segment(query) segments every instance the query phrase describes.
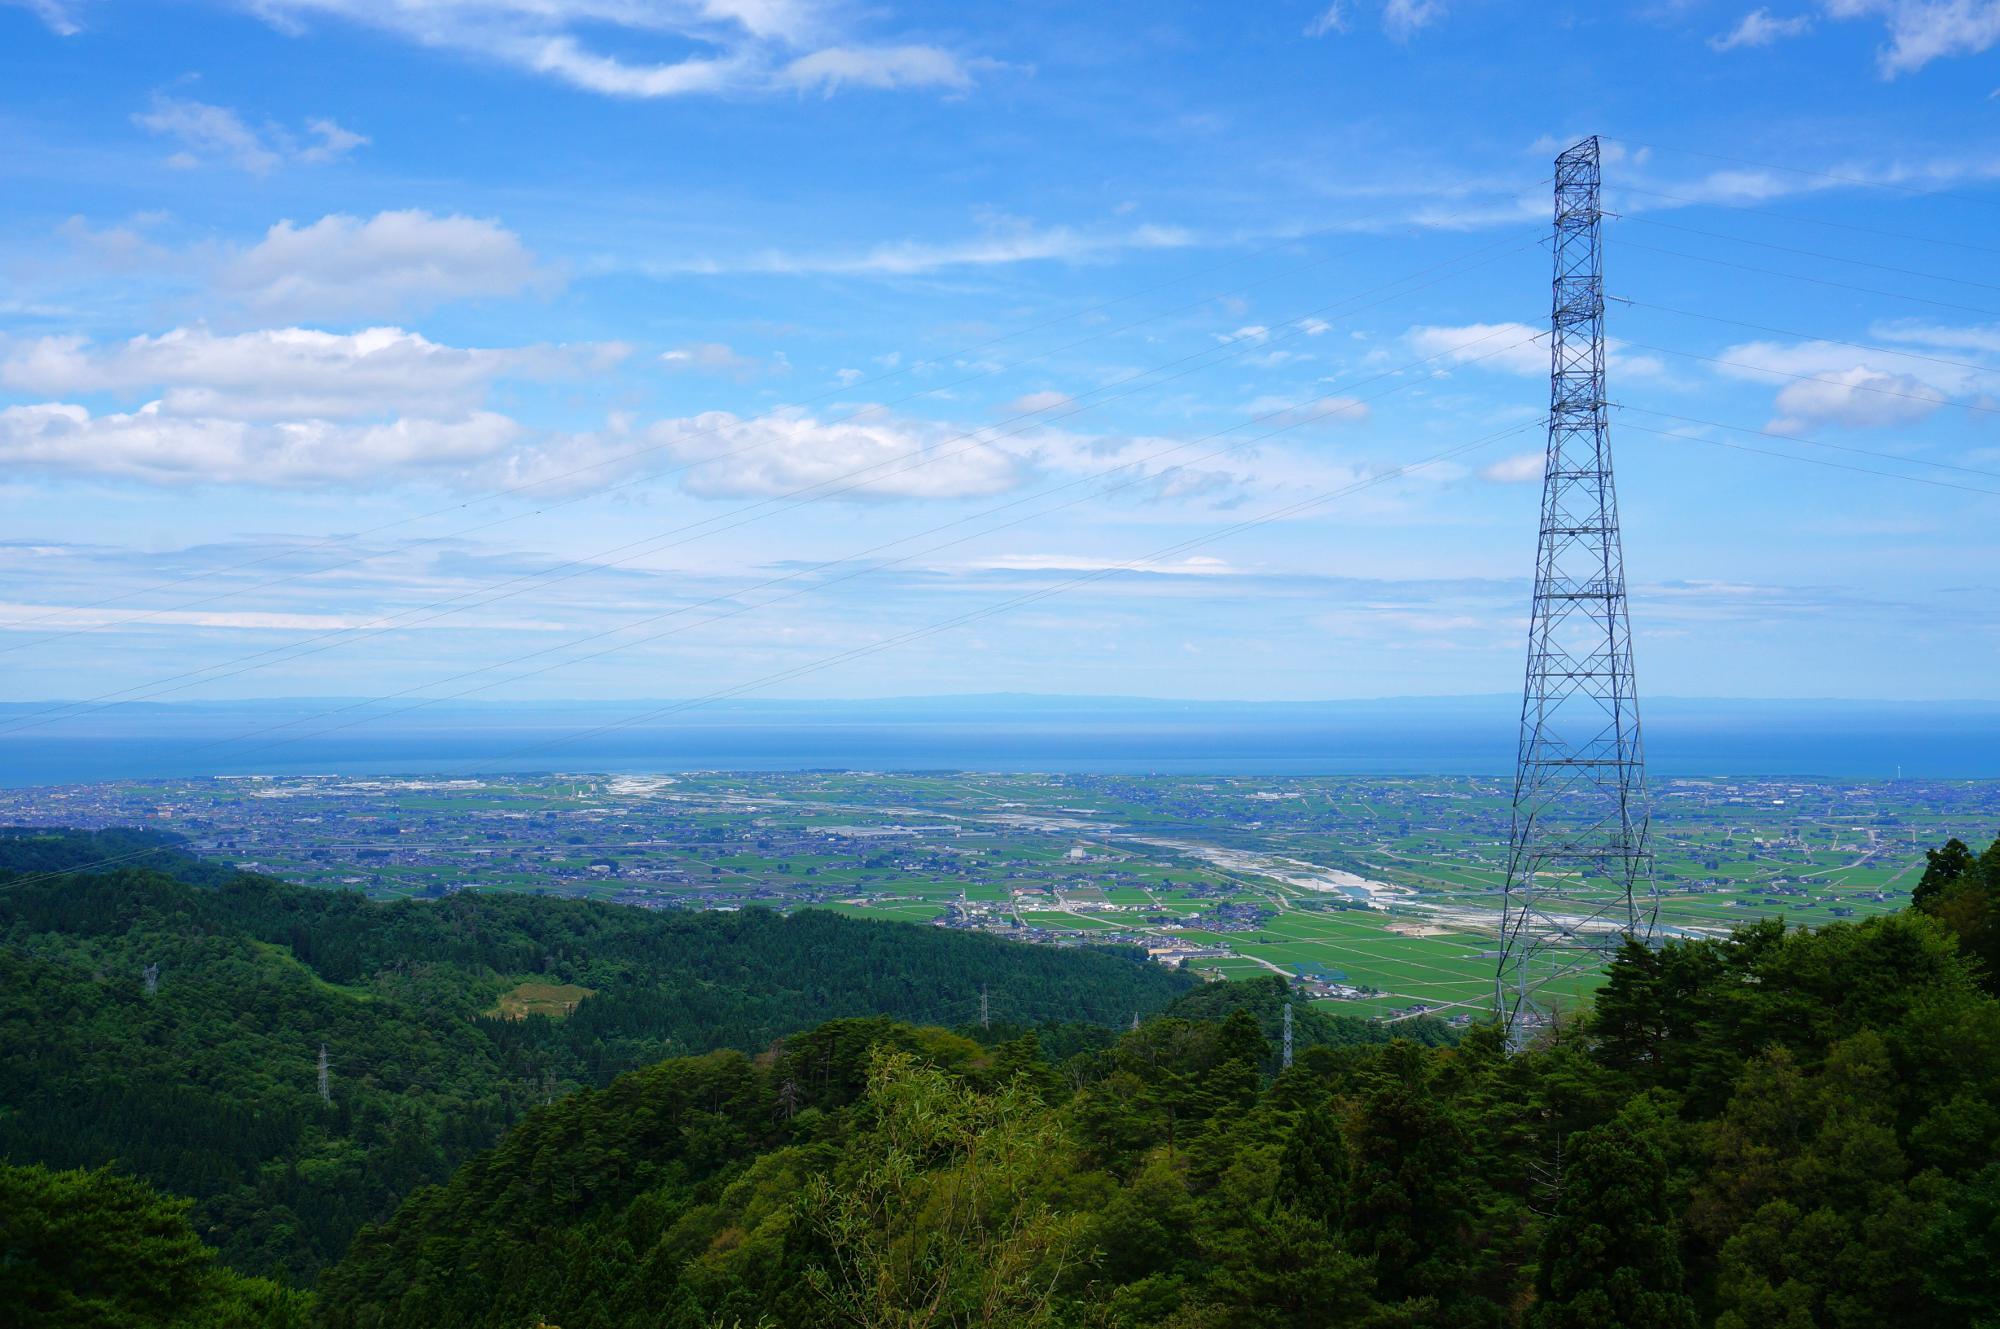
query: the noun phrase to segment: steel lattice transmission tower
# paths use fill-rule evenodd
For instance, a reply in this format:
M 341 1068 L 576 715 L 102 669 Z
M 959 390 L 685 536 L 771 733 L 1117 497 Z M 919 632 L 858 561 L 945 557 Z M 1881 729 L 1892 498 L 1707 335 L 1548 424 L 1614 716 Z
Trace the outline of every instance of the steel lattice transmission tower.
M 1607 428 L 1599 145 L 1595 136 L 1570 147 L 1556 158 L 1551 399 L 1538 549 L 1496 987 L 1496 1012 L 1516 1045 L 1551 1017 L 1551 985 L 1594 968 L 1626 937 L 1649 940 L 1658 908 L 1647 841 L 1648 809 L 1622 553 Z

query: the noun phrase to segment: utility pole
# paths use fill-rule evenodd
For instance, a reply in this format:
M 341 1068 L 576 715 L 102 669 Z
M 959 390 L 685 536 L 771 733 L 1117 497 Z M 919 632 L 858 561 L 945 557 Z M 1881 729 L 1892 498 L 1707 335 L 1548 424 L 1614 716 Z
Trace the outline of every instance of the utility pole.
M 982 1029 L 990 1028 L 990 1002 L 986 985 L 982 984 L 980 996 L 980 1022 Z
M 318 1090 L 324 1104 L 330 1105 L 330 1069 L 327 1045 L 323 1041 L 319 1048 L 318 1063 Z
M 1596 969 L 1627 938 L 1649 941 L 1659 908 L 1647 843 L 1648 809 L 1622 553 L 1608 434 L 1598 139 L 1591 137 L 1558 154 L 1555 164 L 1554 274 L 1551 325 L 1551 404 L 1506 885 L 1495 986 L 1495 1012 L 1516 1048 L 1550 1020 L 1566 979 Z
M 1293 1064 L 1293 1010 L 1289 996 L 1283 1008 L 1282 1031 L 1282 1069 L 1290 1069 Z
M 155 962 L 147 965 L 143 971 L 144 990 L 147 996 L 151 996 L 157 993 L 159 982 L 159 964 Z

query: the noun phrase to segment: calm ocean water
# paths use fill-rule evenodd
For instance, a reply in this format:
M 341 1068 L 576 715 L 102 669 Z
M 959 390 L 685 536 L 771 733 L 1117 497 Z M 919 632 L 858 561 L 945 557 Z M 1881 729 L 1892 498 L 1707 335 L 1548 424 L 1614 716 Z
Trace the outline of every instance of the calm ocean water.
M 623 772 L 705 769 L 946 769 L 1191 774 L 1498 774 L 1512 769 L 1516 705 L 1504 697 L 1295 704 L 1182 703 L 1119 699 L 996 697 L 882 702 L 734 703 L 634 725 L 628 719 L 663 703 L 493 706 L 426 712 L 421 724 L 358 725 L 339 733 L 297 738 L 332 722 L 309 718 L 337 702 L 194 705 L 106 711 L 0 737 L 0 783 L 16 786 L 201 775 L 331 773 L 491 773 L 553 770 Z M 1650 768 L 1656 775 L 1783 775 L 1861 778 L 2000 778 L 2000 703 L 1916 703 L 1708 701 L 1668 698 L 1646 705 L 1645 732 Z M 0 706 L 0 723 L 21 723 L 38 705 Z

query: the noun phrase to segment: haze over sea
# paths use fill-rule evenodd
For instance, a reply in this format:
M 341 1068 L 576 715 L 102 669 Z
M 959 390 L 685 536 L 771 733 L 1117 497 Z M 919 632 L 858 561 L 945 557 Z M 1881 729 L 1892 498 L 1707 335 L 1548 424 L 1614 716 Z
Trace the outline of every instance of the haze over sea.
M 1008 695 L 858 701 L 742 701 L 700 706 L 634 723 L 634 717 L 672 707 L 674 702 L 535 703 L 438 706 L 421 714 L 352 725 L 357 713 L 322 716 L 341 702 L 321 699 L 138 706 L 64 718 L 0 739 L 0 784 L 19 786 L 210 775 L 287 774 L 475 774 L 550 770 L 616 772 L 734 769 L 915 769 L 1240 775 L 1499 775 L 1512 770 L 1518 701 L 1501 695 L 1307 703 L 1249 703 Z M 1653 776 L 1808 776 L 1854 778 L 2000 778 L 2000 702 L 1783 701 L 1658 698 L 1644 704 L 1646 751 Z M 0 706 L 0 723 L 23 721 L 48 703 Z

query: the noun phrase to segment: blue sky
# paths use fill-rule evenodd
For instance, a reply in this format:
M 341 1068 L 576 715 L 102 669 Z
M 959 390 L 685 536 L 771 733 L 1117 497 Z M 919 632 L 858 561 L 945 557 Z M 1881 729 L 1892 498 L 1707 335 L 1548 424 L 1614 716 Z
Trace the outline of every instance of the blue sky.
M 793 697 L 1028 691 L 1267 699 L 1508 692 L 1520 678 L 1546 373 L 1548 160 L 1577 135 L 1605 134 L 1614 426 L 1642 690 L 1700 696 L 1993 698 L 2000 443 L 2000 2 L 1906 0 L 1524 5 L 1448 0 L 1236 4 L 860 6 L 804 0 L 179 0 L 0 0 L 0 656 L 5 698 L 682 697 L 742 689 Z

